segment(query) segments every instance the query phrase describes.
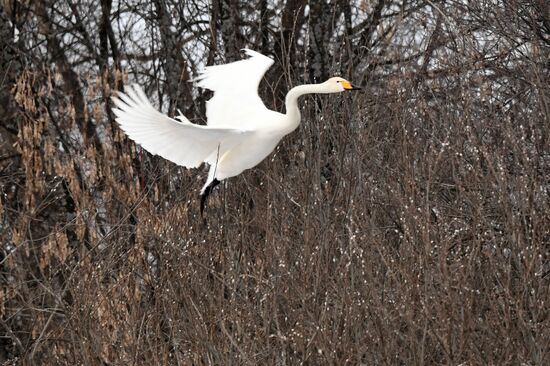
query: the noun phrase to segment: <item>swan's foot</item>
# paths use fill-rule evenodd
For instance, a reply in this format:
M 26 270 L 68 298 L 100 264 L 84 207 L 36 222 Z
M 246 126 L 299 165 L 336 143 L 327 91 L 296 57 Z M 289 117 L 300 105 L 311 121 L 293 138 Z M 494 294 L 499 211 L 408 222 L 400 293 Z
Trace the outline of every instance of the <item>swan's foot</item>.
M 201 216 L 202 217 L 203 217 L 203 213 L 207 200 L 208 197 L 213 190 L 220 182 L 220 181 L 215 178 L 214 179 L 206 188 L 201 196 L 200 210 Z

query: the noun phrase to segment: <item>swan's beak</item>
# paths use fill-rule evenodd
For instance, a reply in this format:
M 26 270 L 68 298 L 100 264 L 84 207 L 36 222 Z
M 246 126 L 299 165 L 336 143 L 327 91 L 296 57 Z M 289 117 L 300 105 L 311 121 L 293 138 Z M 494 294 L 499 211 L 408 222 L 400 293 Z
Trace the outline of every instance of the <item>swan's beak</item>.
M 341 82 L 341 83 L 345 90 L 361 90 L 361 88 L 359 87 L 353 86 L 350 82 L 346 81 Z

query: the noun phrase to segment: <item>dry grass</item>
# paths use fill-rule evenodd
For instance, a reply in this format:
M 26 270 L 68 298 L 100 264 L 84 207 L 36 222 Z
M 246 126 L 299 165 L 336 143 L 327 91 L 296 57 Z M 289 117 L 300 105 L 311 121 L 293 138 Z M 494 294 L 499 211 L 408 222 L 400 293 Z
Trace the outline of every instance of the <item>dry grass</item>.
M 258 167 L 222 184 L 209 201 L 206 224 L 200 219 L 197 195 L 206 171 L 188 171 L 139 151 L 109 119 L 104 100 L 127 76 L 90 79 L 82 92 L 89 109 L 86 114 L 102 144 L 90 142 L 77 122 L 71 99 L 59 87 L 61 76 L 44 66 L 16 74 L 10 94 L 17 112 L 16 141 L 1 140 L 0 178 L 2 186 L 0 236 L 3 244 L 0 265 L 0 363 L 28 365 L 274 364 L 427 365 L 541 365 L 550 363 L 550 199 L 550 143 L 549 76 L 544 52 L 512 74 L 499 77 L 470 72 L 437 76 L 405 70 L 368 80 L 361 94 L 304 98 L 303 125 Z

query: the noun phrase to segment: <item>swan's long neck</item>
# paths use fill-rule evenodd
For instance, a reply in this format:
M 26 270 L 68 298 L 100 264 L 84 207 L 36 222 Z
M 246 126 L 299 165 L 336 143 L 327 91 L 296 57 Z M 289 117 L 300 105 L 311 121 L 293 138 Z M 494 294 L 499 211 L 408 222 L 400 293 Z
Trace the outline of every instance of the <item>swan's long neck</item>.
M 286 114 L 289 124 L 290 132 L 297 128 L 300 122 L 301 114 L 298 105 L 298 98 L 303 95 L 307 94 L 318 93 L 326 93 L 321 84 L 305 84 L 293 88 L 287 93 L 285 102 L 286 110 Z

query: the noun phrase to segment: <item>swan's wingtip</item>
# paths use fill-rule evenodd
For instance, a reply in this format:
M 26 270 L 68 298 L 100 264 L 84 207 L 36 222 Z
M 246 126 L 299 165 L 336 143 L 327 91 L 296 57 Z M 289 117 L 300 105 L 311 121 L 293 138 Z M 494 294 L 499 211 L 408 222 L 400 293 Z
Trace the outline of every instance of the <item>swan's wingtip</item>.
M 248 48 L 244 48 L 240 50 L 244 52 L 244 53 L 250 57 L 255 57 L 255 56 L 267 58 L 270 58 L 254 50 Z

